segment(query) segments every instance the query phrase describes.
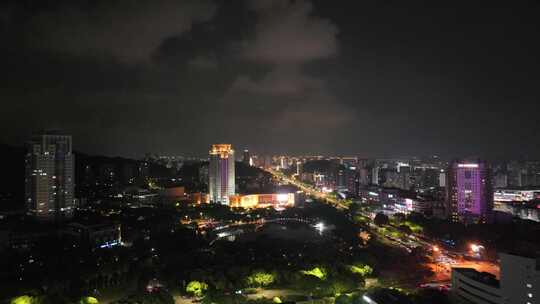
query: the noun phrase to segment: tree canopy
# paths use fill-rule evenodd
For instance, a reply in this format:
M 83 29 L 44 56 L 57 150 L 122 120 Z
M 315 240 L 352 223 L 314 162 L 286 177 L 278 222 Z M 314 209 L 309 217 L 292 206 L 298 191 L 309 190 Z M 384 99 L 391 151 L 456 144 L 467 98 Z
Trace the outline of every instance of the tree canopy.
M 15 298 L 13 298 L 10 302 L 10 304 L 38 304 L 39 302 L 39 301 L 36 297 L 25 295 L 21 296 L 19 296 Z
M 389 217 L 382 213 L 377 213 L 374 219 L 374 223 L 379 226 L 388 225 L 389 223 Z
M 87 296 L 82 298 L 81 299 L 79 303 L 82 304 L 99 304 L 99 301 L 94 297 Z
M 358 264 L 352 265 L 349 268 L 352 273 L 361 275 L 363 277 L 371 275 L 373 271 L 373 268 L 368 265 L 367 265 L 359 263 Z
M 315 268 L 308 270 L 304 270 L 300 272 L 304 274 L 305 275 L 310 275 L 319 278 L 320 280 L 324 280 L 326 279 L 327 273 L 325 269 L 321 267 L 313 267 Z
M 195 296 L 200 297 L 205 293 L 208 288 L 208 286 L 206 283 L 198 281 L 190 281 L 186 287 L 186 292 Z
M 258 271 L 248 276 L 246 280 L 248 285 L 251 286 L 263 287 L 267 286 L 271 284 L 275 281 L 275 276 L 271 273 L 266 272 L 262 271 Z

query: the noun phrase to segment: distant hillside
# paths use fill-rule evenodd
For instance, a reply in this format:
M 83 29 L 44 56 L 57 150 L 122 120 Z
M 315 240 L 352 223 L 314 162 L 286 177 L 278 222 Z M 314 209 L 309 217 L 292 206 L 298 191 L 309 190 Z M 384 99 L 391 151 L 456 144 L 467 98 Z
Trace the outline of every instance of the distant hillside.
M 254 178 L 262 174 L 262 175 L 271 176 L 271 174 L 257 167 L 253 166 L 246 165 L 245 163 L 236 161 L 235 166 L 235 173 L 237 177 L 242 178 Z
M 150 177 L 163 177 L 172 176 L 177 172 L 159 165 L 150 163 L 144 166 L 144 172 L 140 172 L 142 161 L 118 157 L 94 156 L 88 155 L 75 151 L 75 171 L 76 193 L 78 193 L 79 188 L 90 180 L 103 178 L 103 174 L 111 171 L 114 172 L 115 180 L 121 185 L 133 177 L 138 177 L 143 174 Z M 0 158 L 4 160 L 0 177 L 0 202 L 5 205 L 11 205 L 22 206 L 24 199 L 24 189 L 25 157 L 26 151 L 25 147 L 19 147 L 2 144 L 0 144 Z

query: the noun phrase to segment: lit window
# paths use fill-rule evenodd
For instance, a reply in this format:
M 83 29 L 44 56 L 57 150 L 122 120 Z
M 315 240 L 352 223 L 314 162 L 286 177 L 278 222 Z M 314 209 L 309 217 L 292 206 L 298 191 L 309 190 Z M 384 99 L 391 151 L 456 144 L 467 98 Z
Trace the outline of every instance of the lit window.
M 533 294 L 532 293 L 528 293 L 528 297 L 531 298 L 533 297 Z
M 526 285 L 527 288 L 532 288 L 532 284 L 528 283 Z

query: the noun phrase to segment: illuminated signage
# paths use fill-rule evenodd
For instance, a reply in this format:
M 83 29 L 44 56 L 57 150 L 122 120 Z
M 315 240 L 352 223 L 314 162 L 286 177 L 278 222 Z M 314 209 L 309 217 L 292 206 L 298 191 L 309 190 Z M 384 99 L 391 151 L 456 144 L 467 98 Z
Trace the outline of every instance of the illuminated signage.
M 458 167 L 461 168 L 477 168 L 480 166 L 477 164 L 458 164 Z

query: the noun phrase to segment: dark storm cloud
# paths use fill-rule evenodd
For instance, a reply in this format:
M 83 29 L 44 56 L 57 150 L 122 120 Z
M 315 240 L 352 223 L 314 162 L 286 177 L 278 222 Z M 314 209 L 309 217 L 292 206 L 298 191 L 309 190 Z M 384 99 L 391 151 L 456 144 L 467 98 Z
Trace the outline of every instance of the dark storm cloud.
M 167 0 L 141 1 L 121 0 L 97 2 L 91 6 L 74 3 L 58 9 L 44 11 L 34 17 L 31 23 L 31 34 L 28 38 L 30 43 L 37 47 L 41 47 L 60 52 L 70 53 L 78 55 L 111 55 L 122 61 L 129 63 L 147 61 L 166 38 L 179 35 L 190 31 L 194 23 L 207 21 L 214 15 L 216 8 L 212 1 L 200 0 L 187 0 L 183 1 Z
M 268 127 L 272 132 L 265 132 L 265 142 L 275 149 L 285 151 L 284 142 L 287 142 L 289 150 L 302 151 L 301 142 L 294 143 L 294 138 L 303 138 L 302 143 L 311 142 L 310 148 L 324 152 L 334 136 L 330 135 L 350 123 L 353 118 L 350 109 L 339 103 L 327 85 L 325 79 L 311 75 L 304 68 L 306 64 L 337 56 L 338 45 L 337 38 L 338 28 L 329 20 L 315 16 L 312 3 L 308 1 L 249 1 L 249 7 L 256 12 L 257 17 L 255 29 L 251 38 L 242 43 L 241 56 L 248 64 L 267 66 L 268 70 L 264 73 L 255 75 L 239 75 L 226 93 L 224 103 L 235 109 L 256 109 L 257 113 L 242 113 L 242 122 L 246 125 L 260 125 Z M 250 144 L 260 147 L 260 143 L 254 142 Z
M 325 130 L 325 133 L 340 127 L 352 118 L 350 109 L 338 103 L 336 99 L 329 90 L 324 80 L 307 75 L 301 71 L 299 67 L 277 66 L 260 80 L 254 80 L 245 76 L 240 76 L 233 84 L 228 94 L 226 102 L 237 103 L 245 102 L 245 106 L 262 108 L 265 112 L 266 119 L 274 118 L 268 122 L 274 129 L 281 129 L 288 132 L 293 136 L 308 133 L 318 136 L 322 135 L 317 130 Z
M 258 13 L 259 17 L 255 30 L 255 36 L 253 40 L 248 42 L 244 50 L 244 56 L 252 60 L 276 64 L 297 64 L 334 55 L 337 51 L 337 37 L 338 29 L 330 20 L 317 17 L 313 15 L 313 4 L 307 1 L 272 0 L 274 1 L 254 1 L 250 2 L 251 7 Z
M 0 8 L 0 98 L 1 102 L 0 141 L 20 145 L 33 131 L 45 128 L 60 128 L 73 134 L 76 149 L 91 153 L 136 156 L 149 152 L 205 155 L 211 142 L 230 142 L 238 149 L 246 147 L 256 152 L 319 153 L 352 154 L 367 156 L 440 153 L 451 156 L 539 153 L 538 84 L 540 80 L 537 7 L 512 7 L 490 8 L 456 4 L 454 8 L 371 1 L 277 0 L 229 1 L 225 0 L 187 1 L 70 0 L 36 1 L 6 0 Z
M 218 63 L 216 58 L 212 56 L 204 56 L 200 55 L 193 58 L 187 62 L 188 64 L 189 65 L 195 68 L 208 69 L 218 68 Z
M 10 6 L 4 5 L 0 5 L 0 25 L 4 26 L 9 23 L 12 17 L 12 13 L 13 8 Z

